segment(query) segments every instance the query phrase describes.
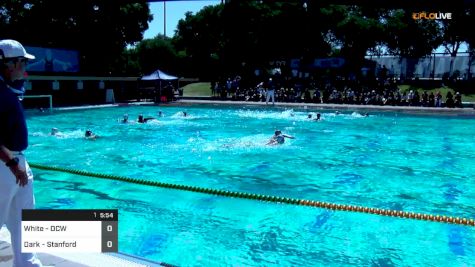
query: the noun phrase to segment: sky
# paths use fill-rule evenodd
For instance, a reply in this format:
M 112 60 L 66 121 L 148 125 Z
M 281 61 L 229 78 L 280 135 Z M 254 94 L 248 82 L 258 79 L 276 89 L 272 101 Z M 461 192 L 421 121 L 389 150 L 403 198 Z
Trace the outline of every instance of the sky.
M 166 36 L 173 37 L 176 28 L 179 20 L 185 18 L 185 13 L 189 11 L 193 12 L 194 15 L 204 7 L 211 5 L 216 5 L 222 2 L 219 0 L 207 0 L 205 1 L 169 1 L 165 2 L 166 18 Z M 153 20 L 149 24 L 149 29 L 145 31 L 144 35 L 144 39 L 149 39 L 153 38 L 158 34 L 164 34 L 164 2 L 153 2 L 149 3 L 150 9 L 153 16 Z

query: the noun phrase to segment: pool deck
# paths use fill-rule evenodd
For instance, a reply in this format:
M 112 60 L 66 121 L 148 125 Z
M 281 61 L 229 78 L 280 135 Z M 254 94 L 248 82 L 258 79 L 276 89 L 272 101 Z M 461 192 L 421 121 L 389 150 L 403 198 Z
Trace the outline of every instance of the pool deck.
M 148 266 L 152 267 L 161 266 L 172 266 L 164 263 L 156 262 L 151 261 L 134 256 L 121 253 L 89 253 L 85 254 L 77 253 L 37 253 L 38 258 L 41 260 L 42 264 L 46 266 L 65 267 L 85 267 L 89 266 L 100 267 L 108 266 L 121 267 L 144 267 Z M 13 267 L 13 259 L 12 250 L 10 242 L 10 235 L 7 229 L 4 227 L 0 229 L 0 267 Z
M 145 105 L 166 106 L 183 106 L 200 104 L 209 105 L 240 106 L 258 106 L 269 107 L 302 109 L 314 112 L 321 110 L 329 110 L 367 112 L 373 111 L 382 112 L 395 112 L 410 113 L 424 115 L 436 115 L 440 114 L 467 117 L 475 117 L 475 103 L 464 103 L 464 104 L 473 107 L 457 108 L 445 108 L 405 106 L 391 106 L 369 105 L 334 104 L 300 103 L 275 102 L 275 105 L 269 104 L 267 105 L 263 102 L 220 100 L 211 100 L 210 98 L 196 99 L 189 99 L 186 98 L 171 102 L 158 104 L 153 102 L 144 102 L 122 103 L 99 105 L 54 108 L 54 110 L 62 111 L 63 110 L 74 110 L 96 108 L 135 106 Z
M 232 105 L 245 106 L 257 106 L 280 107 L 285 107 L 314 110 L 329 110 L 327 109 L 343 111 L 347 110 L 352 111 L 364 111 L 366 112 L 371 110 L 378 111 L 396 111 L 438 114 L 460 114 L 475 115 L 475 110 L 473 107 L 474 104 L 470 103 L 472 107 L 458 108 L 444 108 L 425 107 L 403 106 L 391 106 L 369 105 L 334 104 L 300 103 L 295 103 L 275 102 L 275 105 L 269 104 L 267 106 L 265 102 L 232 101 L 220 100 L 181 99 L 166 105 L 201 104 Z

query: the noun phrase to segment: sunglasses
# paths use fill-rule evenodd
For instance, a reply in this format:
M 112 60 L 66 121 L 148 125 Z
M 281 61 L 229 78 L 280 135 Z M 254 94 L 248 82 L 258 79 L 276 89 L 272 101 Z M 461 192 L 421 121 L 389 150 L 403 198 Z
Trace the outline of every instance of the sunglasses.
M 28 60 L 27 58 L 21 57 L 16 57 L 18 58 L 13 58 L 8 60 L 9 62 L 16 63 L 21 62 L 19 63 L 27 64 Z

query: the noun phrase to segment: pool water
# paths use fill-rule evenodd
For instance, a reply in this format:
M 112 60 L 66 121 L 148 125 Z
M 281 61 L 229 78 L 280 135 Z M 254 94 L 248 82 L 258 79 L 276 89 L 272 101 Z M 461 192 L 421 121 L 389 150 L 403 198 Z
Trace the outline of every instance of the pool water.
M 372 113 L 367 118 L 353 111 L 338 115 L 331 111 L 320 110 L 323 120 L 319 122 L 306 119 L 308 114 L 317 111 L 275 109 L 248 107 L 237 108 L 213 106 L 162 107 L 149 106 L 97 109 L 28 116 L 30 144 L 27 154 L 29 162 L 157 181 L 221 189 L 399 210 L 473 218 L 475 213 L 475 138 L 475 124 L 472 118 L 445 115 L 425 116 L 388 112 Z M 37 208 L 85 209 L 94 208 L 119 209 L 119 251 L 182 266 L 352 266 L 356 265 L 393 266 L 469 266 L 475 262 L 475 228 L 471 227 L 327 210 L 238 199 L 136 185 L 53 172 L 35 170 Z M 166 116 L 145 124 L 117 122 L 125 112 L 133 122 L 141 113 L 146 117 L 156 117 L 160 109 Z M 265 145 L 276 129 L 295 137 L 278 146 Z M 83 136 L 88 128 L 100 136 L 96 141 L 86 140 Z M 62 133 L 57 137 L 49 134 L 53 126 Z M 183 118 L 182 111 L 189 115 Z

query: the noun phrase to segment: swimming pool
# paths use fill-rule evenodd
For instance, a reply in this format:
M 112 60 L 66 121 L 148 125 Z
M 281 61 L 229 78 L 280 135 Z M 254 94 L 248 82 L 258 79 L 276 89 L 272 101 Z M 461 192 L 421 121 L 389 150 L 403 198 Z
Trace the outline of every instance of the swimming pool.
M 421 116 L 390 112 L 372 113 L 368 118 L 352 112 L 337 115 L 330 111 L 322 111 L 323 122 L 306 120 L 308 111 L 258 108 L 240 108 L 204 106 L 174 107 L 154 107 L 148 106 L 84 110 L 29 117 L 30 146 L 27 152 L 29 160 L 36 163 L 173 183 L 365 206 L 473 218 L 475 191 L 475 148 L 473 119 L 453 116 Z M 462 266 L 475 263 L 475 230 L 471 227 L 343 212 L 222 197 L 108 181 L 59 173 L 35 170 L 37 208 L 118 208 L 120 216 L 119 229 L 119 251 L 182 266 L 333 266 L 356 265 Z M 117 121 L 126 112 L 132 121 L 140 114 L 156 117 L 159 109 L 166 115 L 157 122 L 121 124 Z M 296 137 L 280 146 L 265 146 L 276 128 Z M 84 140 L 83 135 L 87 128 L 101 136 L 95 141 Z M 58 137 L 49 135 L 51 127 L 57 127 L 63 135 Z M 184 110 L 190 115 L 184 118 L 180 113 Z

